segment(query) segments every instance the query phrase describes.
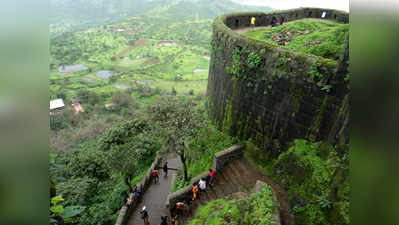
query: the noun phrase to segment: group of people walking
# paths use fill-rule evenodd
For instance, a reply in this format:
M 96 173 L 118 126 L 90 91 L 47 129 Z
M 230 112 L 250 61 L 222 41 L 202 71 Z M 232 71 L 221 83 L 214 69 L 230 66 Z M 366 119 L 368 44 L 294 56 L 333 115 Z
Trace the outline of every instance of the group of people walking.
M 155 168 L 152 170 L 152 177 L 155 184 L 159 183 L 159 176 L 160 172 L 159 169 L 163 168 L 162 169 L 164 173 L 164 177 L 167 177 L 168 173 L 168 162 L 165 162 L 163 166 L 161 167 Z
M 255 17 L 251 17 L 250 20 L 250 25 L 252 29 L 254 29 L 256 24 L 256 19 Z M 273 16 L 271 20 L 271 25 L 272 27 L 276 27 L 277 25 L 277 18 Z M 285 20 L 285 16 L 286 15 L 282 14 L 281 13 L 280 18 L 279 24 L 282 25 L 283 25 L 283 24 Z
M 193 182 L 191 190 L 191 195 L 187 196 L 181 201 L 177 202 L 171 210 L 171 214 L 170 225 L 178 225 L 178 219 L 185 214 L 190 213 L 190 206 L 192 202 L 196 200 L 200 197 L 201 193 L 206 192 L 207 186 L 213 186 L 215 181 L 215 172 L 213 169 L 209 169 L 209 180 L 208 182 L 204 179 L 201 178 L 198 182 Z M 152 171 L 152 177 L 155 183 L 159 183 L 159 169 L 162 168 L 164 173 L 164 177 L 167 177 L 168 169 L 167 161 L 162 167 L 155 168 Z M 143 206 L 140 212 L 140 216 L 144 223 L 144 225 L 150 225 L 149 220 L 149 213 L 146 206 Z M 132 189 L 132 193 L 135 193 L 136 198 L 138 201 L 141 196 L 141 190 L 135 185 Z M 167 216 L 161 216 L 161 223 L 158 225 L 169 225 Z M 130 205 L 132 201 L 129 196 L 126 204 Z
M 192 185 L 191 192 L 191 196 L 187 196 L 181 201 L 177 202 L 174 207 L 173 206 L 171 211 L 172 219 L 172 225 L 177 225 L 178 221 L 178 218 L 184 215 L 185 214 L 189 214 L 190 212 L 190 207 L 191 203 L 199 198 L 200 198 L 201 194 L 202 193 L 206 192 L 207 188 L 207 182 L 211 188 L 214 184 L 215 180 L 215 172 L 213 169 L 209 169 L 209 182 L 201 178 L 198 182 L 194 182 Z

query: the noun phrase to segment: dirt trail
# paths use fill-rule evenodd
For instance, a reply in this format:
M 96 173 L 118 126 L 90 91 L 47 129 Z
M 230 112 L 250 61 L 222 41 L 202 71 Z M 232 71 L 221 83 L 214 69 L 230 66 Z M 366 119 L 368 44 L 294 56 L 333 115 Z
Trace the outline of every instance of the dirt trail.
M 151 225 L 160 224 L 161 222 L 161 216 L 169 215 L 165 205 L 167 197 L 170 193 L 171 189 L 172 181 L 176 175 L 176 170 L 168 170 L 168 176 L 164 177 L 163 171 L 160 176 L 158 184 L 151 184 L 144 194 L 139 204 L 132 213 L 127 224 L 130 225 L 139 225 L 144 224 L 142 219 L 140 217 L 140 211 L 145 205 L 147 209 L 149 214 L 149 221 Z M 181 163 L 178 157 L 170 155 L 167 160 L 168 162 L 168 167 L 173 168 L 180 168 Z M 163 165 L 163 162 L 160 164 Z
M 129 47 L 118 54 L 112 57 L 115 59 L 117 59 L 121 57 L 127 53 L 129 51 L 137 48 L 141 46 L 148 45 L 148 41 L 144 40 L 141 40 L 137 41 L 134 45 Z

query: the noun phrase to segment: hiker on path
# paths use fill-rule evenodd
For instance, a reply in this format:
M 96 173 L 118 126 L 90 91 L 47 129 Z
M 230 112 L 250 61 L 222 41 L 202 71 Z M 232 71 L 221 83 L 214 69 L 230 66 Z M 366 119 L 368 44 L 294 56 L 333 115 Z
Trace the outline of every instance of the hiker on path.
M 159 170 L 153 169 L 152 174 L 154 181 L 154 183 L 158 183 L 159 182 L 159 178 L 158 171 Z
M 167 216 L 161 216 L 161 221 L 160 225 L 168 225 L 167 220 Z
M 135 193 L 137 190 L 137 185 L 136 185 L 131 189 L 131 193 Z
M 178 225 L 178 215 L 176 215 L 171 219 L 172 225 Z
M 209 169 L 210 175 L 210 183 L 209 181 L 210 186 L 213 186 L 215 179 L 215 171 L 213 169 Z
M 126 206 L 130 206 L 132 201 L 132 198 L 129 196 L 126 201 Z
M 286 15 L 282 14 L 280 16 L 280 25 L 284 25 L 283 24 L 285 20 L 285 16 Z
M 142 191 L 139 189 L 138 188 L 135 192 L 136 200 L 139 201 L 140 200 Z
M 256 19 L 255 17 L 251 17 L 251 19 L 250 24 L 252 29 L 254 29 L 255 25 Z
M 272 17 L 271 21 L 271 25 L 272 27 L 276 27 L 277 20 L 276 17 Z
M 176 205 L 176 215 L 181 216 L 183 215 L 183 211 L 184 203 L 182 202 L 177 202 Z
M 163 176 L 166 177 L 167 177 L 168 169 L 168 162 L 164 162 L 166 163 L 163 165 L 163 171 L 165 175 Z
M 141 213 L 140 211 L 141 217 L 143 220 L 144 221 L 144 225 L 148 225 L 150 224 L 148 220 L 149 215 L 148 214 L 148 210 L 147 212 L 146 207 L 145 205 L 142 209 Z
M 203 181 L 202 177 L 199 182 L 199 187 L 201 192 L 205 192 L 206 190 L 205 191 L 206 187 L 206 183 L 204 179 Z
M 193 201 L 196 200 L 198 191 L 199 189 L 198 185 L 195 183 L 193 183 L 192 190 L 193 197 L 192 198 Z

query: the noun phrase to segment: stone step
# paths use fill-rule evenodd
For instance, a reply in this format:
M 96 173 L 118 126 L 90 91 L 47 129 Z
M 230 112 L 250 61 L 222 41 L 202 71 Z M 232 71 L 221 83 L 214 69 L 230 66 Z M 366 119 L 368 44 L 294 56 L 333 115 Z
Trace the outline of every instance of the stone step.
M 230 164 L 229 169 L 230 167 L 235 176 L 235 180 L 246 190 L 244 191 L 250 191 L 251 187 L 249 183 L 248 185 L 248 178 L 250 177 L 246 177 L 239 173 L 241 172 L 238 170 L 234 164 Z
M 216 199 L 217 197 L 216 193 L 215 192 L 211 186 L 208 186 L 207 189 L 207 196 L 208 196 L 210 201 Z
M 227 196 L 235 192 L 237 188 L 230 182 L 232 181 L 227 180 L 225 177 L 225 176 L 223 172 L 219 174 L 218 178 L 223 180 L 223 191 L 225 194 Z
M 228 179 L 233 186 L 235 186 L 234 190 L 236 191 L 234 192 L 242 191 L 246 191 L 245 188 L 246 187 L 241 187 L 241 185 L 237 179 L 233 171 L 229 165 L 228 167 L 224 169 L 224 174 L 226 178 L 227 179 Z
M 218 180 L 218 176 L 216 173 L 216 176 L 215 181 L 213 186 L 210 186 L 210 190 L 211 188 L 215 193 L 217 197 L 216 197 L 217 199 L 225 197 L 224 196 L 224 192 L 223 194 L 222 187 L 223 187 L 222 184 L 223 181 L 219 179 Z
M 235 164 L 240 170 L 244 175 L 251 175 L 249 174 L 253 173 L 252 169 L 251 167 L 247 167 L 249 166 L 245 164 L 244 163 L 243 161 L 245 160 L 237 160 L 235 163 Z
M 230 188 L 232 193 L 240 191 L 239 190 L 239 188 L 240 184 L 236 181 L 234 180 L 232 176 L 230 176 L 228 172 L 225 171 L 220 175 L 224 177 L 222 178 L 228 181 L 229 188 Z

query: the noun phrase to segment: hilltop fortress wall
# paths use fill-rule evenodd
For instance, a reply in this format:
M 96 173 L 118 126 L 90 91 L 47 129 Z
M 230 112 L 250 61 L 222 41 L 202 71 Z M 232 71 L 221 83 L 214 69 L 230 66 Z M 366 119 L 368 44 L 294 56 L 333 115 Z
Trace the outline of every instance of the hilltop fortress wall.
M 298 9 L 267 13 L 257 12 L 253 13 L 249 12 L 225 15 L 216 18 L 213 24 L 212 53 L 207 90 L 208 104 L 211 117 L 217 121 L 219 127 L 232 135 L 247 139 L 252 139 L 258 147 L 270 150 L 276 154 L 295 138 L 302 138 L 314 141 L 324 140 L 334 144 L 343 144 L 348 143 L 349 97 L 349 85 L 345 78 L 348 74 L 348 42 L 343 52 L 341 59 L 337 61 L 286 49 L 264 42 L 251 40 L 234 31 L 234 29 L 248 27 L 252 16 L 256 17 L 256 26 L 263 26 L 270 25 L 273 17 L 279 20 L 281 14 L 285 14 L 285 21 L 289 21 L 306 18 L 321 18 L 323 12 L 327 12 L 325 19 L 337 21 L 341 23 L 349 23 L 349 13 L 334 10 L 311 8 L 300 8 Z M 323 75 L 322 77 L 312 76 L 316 72 Z

